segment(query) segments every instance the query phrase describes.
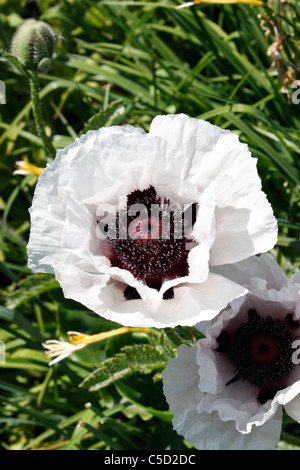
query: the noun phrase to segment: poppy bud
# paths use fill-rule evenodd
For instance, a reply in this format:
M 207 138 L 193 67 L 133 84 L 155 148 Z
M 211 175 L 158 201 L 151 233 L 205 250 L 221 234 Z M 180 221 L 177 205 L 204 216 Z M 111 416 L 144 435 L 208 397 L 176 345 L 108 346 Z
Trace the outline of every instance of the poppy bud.
M 11 49 L 12 54 L 16 56 L 23 65 L 30 70 L 43 73 L 47 72 L 50 66 L 55 44 L 58 38 L 58 36 L 54 30 L 45 22 L 32 19 L 28 19 L 17 30 L 13 38 Z

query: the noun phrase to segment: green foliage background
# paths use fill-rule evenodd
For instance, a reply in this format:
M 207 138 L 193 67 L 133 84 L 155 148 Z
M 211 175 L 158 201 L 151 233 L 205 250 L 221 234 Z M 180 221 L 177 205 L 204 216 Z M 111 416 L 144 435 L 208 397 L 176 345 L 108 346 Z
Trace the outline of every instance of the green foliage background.
M 299 78 L 300 5 L 296 0 L 291 0 L 277 9 L 279 1 L 267 2 L 271 8 L 242 5 L 211 5 L 175 10 L 180 1 L 46 0 L 34 1 L 0 0 L 0 48 L 9 51 L 11 40 L 17 26 L 26 18 L 32 17 L 46 21 L 61 35 L 49 72 L 40 76 L 40 93 L 47 132 L 56 148 L 64 147 L 89 128 L 127 123 L 148 129 L 152 119 L 156 114 L 185 113 L 236 132 L 258 160 L 258 169 L 263 186 L 279 224 L 279 239 L 273 253 L 288 275 L 300 268 L 299 121 L 300 106 L 291 102 L 292 80 Z M 0 240 L 0 339 L 5 342 L 7 363 L 0 365 L 0 448 L 9 450 L 48 449 L 72 450 L 111 449 L 187 449 L 189 445 L 172 430 L 170 413 L 162 391 L 161 372 L 168 357 L 174 356 L 179 342 L 194 344 L 196 337 L 192 328 L 124 334 L 91 345 L 50 368 L 41 343 L 49 338 L 65 338 L 69 329 L 94 334 L 120 326 L 100 318 L 77 303 L 64 299 L 60 287 L 51 275 L 33 274 L 27 267 L 26 245 L 30 227 L 28 211 L 37 177 L 13 175 L 15 161 L 26 155 L 32 163 L 44 167 L 49 158 L 36 131 L 31 108 L 28 80 L 13 69 L 8 62 L 0 61 L 0 79 L 6 83 L 6 105 L 0 105 L 0 208 L 2 213 Z M 280 449 L 294 449 L 300 438 L 299 427 L 285 416 Z M 282 62 L 277 63 L 266 53 L 275 40 L 276 25 L 281 30 L 283 39 Z M 283 94 L 282 80 L 292 76 Z

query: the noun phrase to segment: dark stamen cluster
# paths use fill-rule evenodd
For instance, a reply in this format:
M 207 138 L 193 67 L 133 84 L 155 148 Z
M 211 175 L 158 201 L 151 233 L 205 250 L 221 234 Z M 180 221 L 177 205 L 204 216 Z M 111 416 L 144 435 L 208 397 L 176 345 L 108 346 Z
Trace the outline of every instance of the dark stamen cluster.
M 176 226 L 178 229 L 178 214 L 175 207 L 170 207 L 170 201 L 157 196 L 155 188 L 151 185 L 148 189 L 134 191 L 127 196 L 127 209 L 117 214 L 116 223 L 116 237 L 108 238 L 113 254 L 111 261 L 112 265 L 129 271 L 138 279 L 145 282 L 148 286 L 159 290 L 163 281 L 188 275 L 189 270 L 187 258 L 188 254 L 187 241 L 184 235 L 179 239 L 176 235 Z M 140 298 L 135 289 L 127 288 L 124 293 L 126 299 Z M 130 216 L 128 208 L 140 205 L 147 210 Z M 164 294 L 164 299 L 171 299 L 175 295 L 172 288 Z M 181 232 L 184 233 L 184 220 L 180 213 Z M 153 217 L 152 210 L 154 206 L 159 208 L 159 212 Z
M 274 396 L 278 389 L 278 384 L 282 382 L 290 373 L 294 367 L 292 360 L 293 350 L 292 346 L 295 338 L 291 330 L 295 329 L 295 322 L 291 323 L 291 316 L 289 313 L 284 321 L 270 316 L 260 317 L 254 309 L 250 309 L 248 313 L 248 320 L 240 325 L 231 336 L 226 330 L 222 331 L 217 340 L 218 342 L 217 352 L 226 352 L 235 370 L 233 379 L 229 381 L 227 385 L 238 380 L 245 382 L 260 389 L 258 397 L 258 402 L 263 403 Z

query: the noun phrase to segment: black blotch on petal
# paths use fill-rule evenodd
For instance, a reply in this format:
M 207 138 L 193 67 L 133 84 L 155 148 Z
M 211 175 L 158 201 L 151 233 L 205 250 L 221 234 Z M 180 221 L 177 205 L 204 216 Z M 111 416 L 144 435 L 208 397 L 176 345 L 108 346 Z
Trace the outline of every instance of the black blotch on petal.
M 260 391 L 257 397 L 258 402 L 261 404 L 265 404 L 269 399 L 273 399 L 277 392 L 277 390 L 275 389 L 269 388 L 271 389 L 264 389 Z
M 130 286 L 127 286 L 124 291 L 124 296 L 126 300 L 140 299 L 141 298 L 139 294 L 136 289 Z
M 163 299 L 165 300 L 169 300 L 174 298 L 174 290 L 173 288 L 169 288 L 163 295 Z
M 226 352 L 229 350 L 230 338 L 228 333 L 227 333 L 224 329 L 220 334 L 217 339 L 218 346 L 216 349 L 217 352 Z

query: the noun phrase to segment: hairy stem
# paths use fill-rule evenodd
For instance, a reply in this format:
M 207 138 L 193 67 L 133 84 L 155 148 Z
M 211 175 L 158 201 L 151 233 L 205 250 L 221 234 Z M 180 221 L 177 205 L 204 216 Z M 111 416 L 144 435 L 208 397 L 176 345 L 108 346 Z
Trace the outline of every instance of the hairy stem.
M 29 80 L 30 82 L 31 99 L 33 112 L 37 133 L 43 142 L 46 152 L 53 158 L 55 157 L 56 151 L 45 132 L 45 126 L 42 114 L 40 98 L 39 97 L 39 82 L 38 75 L 31 71 Z

